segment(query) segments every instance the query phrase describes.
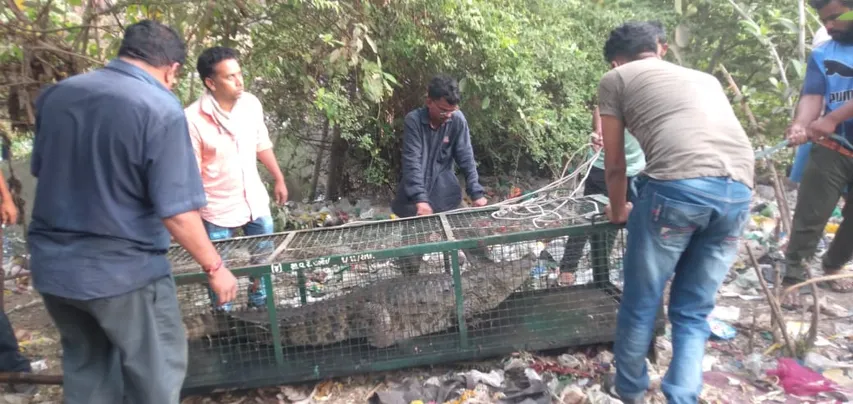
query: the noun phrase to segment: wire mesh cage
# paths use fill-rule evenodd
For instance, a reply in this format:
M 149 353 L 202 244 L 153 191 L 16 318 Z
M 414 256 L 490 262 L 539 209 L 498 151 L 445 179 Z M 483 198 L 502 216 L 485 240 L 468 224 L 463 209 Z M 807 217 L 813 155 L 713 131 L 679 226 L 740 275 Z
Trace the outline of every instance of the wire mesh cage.
M 492 208 L 349 226 L 232 239 L 214 242 L 227 265 L 238 275 L 240 295 L 231 303 L 219 307 L 192 259 L 179 247 L 173 247 L 169 254 L 176 276 L 190 351 L 185 394 L 217 388 L 247 388 L 500 355 L 517 350 L 537 350 L 612 341 L 620 292 L 624 230 L 603 220 L 604 199 L 582 198 L 552 206 L 547 214 L 528 209 Z

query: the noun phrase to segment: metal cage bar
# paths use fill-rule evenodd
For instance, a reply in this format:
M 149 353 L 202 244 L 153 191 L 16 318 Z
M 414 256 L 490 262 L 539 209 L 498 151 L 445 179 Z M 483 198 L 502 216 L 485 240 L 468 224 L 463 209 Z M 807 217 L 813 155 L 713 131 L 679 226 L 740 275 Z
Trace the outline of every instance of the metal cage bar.
M 561 203 L 557 217 L 533 223 L 524 219 L 526 212 L 489 208 L 410 219 L 225 240 L 214 244 L 245 288 L 229 310 L 215 309 L 204 294 L 206 278 L 178 247 L 171 250 L 190 345 L 190 370 L 183 394 L 223 388 L 246 388 L 319 379 L 369 371 L 379 371 L 499 355 L 518 350 L 535 350 L 611 341 L 621 289 L 615 272 L 620 268 L 622 228 L 600 220 L 603 204 L 601 198 L 582 198 L 576 203 Z M 554 284 L 553 271 L 569 256 L 575 257 L 574 280 L 570 285 Z M 258 289 L 265 291 L 264 304 L 259 305 Z M 252 288 L 259 279 L 263 288 Z

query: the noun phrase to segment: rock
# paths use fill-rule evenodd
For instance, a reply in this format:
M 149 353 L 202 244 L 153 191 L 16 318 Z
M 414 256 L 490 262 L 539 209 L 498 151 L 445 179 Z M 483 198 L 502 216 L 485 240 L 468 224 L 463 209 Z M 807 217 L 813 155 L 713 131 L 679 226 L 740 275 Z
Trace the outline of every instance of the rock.
M 583 404 L 587 398 L 587 396 L 580 387 L 572 385 L 564 389 L 559 396 L 560 402 L 567 404 Z

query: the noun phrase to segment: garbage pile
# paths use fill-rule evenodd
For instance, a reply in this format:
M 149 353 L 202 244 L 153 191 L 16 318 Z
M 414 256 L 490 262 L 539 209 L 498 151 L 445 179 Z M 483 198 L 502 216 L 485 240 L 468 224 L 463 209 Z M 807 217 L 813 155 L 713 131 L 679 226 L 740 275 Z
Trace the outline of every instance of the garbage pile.
M 603 404 L 620 402 L 603 392 L 597 381 L 601 376 L 612 370 L 613 355 L 607 349 L 596 352 L 564 354 L 554 358 L 540 357 L 524 353 L 511 356 L 496 364 L 497 368 L 488 371 L 472 370 L 461 372 L 451 372 L 439 377 L 433 376 L 423 380 L 416 378 L 407 378 L 398 383 L 391 383 L 386 390 L 374 393 L 367 401 L 373 404 L 450 403 L 480 402 L 497 403 L 518 403 L 543 404 L 557 402 L 572 404 L 590 403 Z

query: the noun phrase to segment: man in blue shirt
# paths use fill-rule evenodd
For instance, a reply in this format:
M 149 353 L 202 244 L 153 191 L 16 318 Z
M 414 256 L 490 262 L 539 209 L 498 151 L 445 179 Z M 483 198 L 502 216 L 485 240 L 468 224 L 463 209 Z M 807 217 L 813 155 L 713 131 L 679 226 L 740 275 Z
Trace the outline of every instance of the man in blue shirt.
M 402 175 L 400 179 L 396 198 L 392 205 L 393 212 L 400 217 L 407 217 L 433 214 L 458 208 L 462 200 L 462 193 L 453 168 L 454 161 L 465 175 L 468 194 L 475 206 L 485 206 L 487 202 L 483 188 L 480 184 L 473 153 L 468 125 L 464 115 L 457 106 L 460 100 L 458 85 L 455 79 L 441 75 L 433 78 L 429 84 L 426 105 L 408 113 L 405 119 L 402 160 Z
M 468 195 L 475 207 L 485 206 L 487 202 L 484 190 L 480 183 L 471 143 L 468 124 L 458 105 L 460 98 L 458 84 L 455 79 L 440 74 L 430 81 L 425 106 L 408 113 L 405 118 L 402 157 L 402 174 L 399 180 L 396 198 L 392 203 L 392 211 L 401 218 L 426 215 L 448 211 L 460 207 L 462 200 L 462 191 L 454 170 L 454 162 L 459 166 L 466 179 Z M 399 261 L 402 273 L 412 275 L 419 271 L 420 257 L 411 257 Z M 419 231 L 407 228 L 403 235 L 404 239 L 410 237 L 410 230 Z M 449 260 L 445 264 L 449 269 Z
M 836 20 L 839 16 L 849 11 L 853 5 L 852 0 L 813 0 L 809 3 L 817 10 L 832 39 L 812 51 L 808 63 L 803 89 L 794 120 L 786 132 L 790 145 L 804 144 L 810 137 L 814 142 L 802 176 L 798 199 L 794 214 L 790 239 L 786 252 L 787 271 L 783 280 L 785 284 L 794 284 L 805 280 L 805 267 L 813 257 L 825 226 L 846 187 L 853 184 L 853 151 L 841 144 L 845 141 L 816 136 L 821 134 L 807 128 L 820 117 L 822 110 L 829 114 L 839 108 L 847 101 L 853 98 L 853 25 L 849 22 Z M 822 261 L 823 272 L 828 275 L 839 274 L 853 255 L 853 227 L 849 222 L 853 215 L 853 204 L 847 203 L 842 213 L 844 219 Z M 853 120 L 847 120 L 834 125 L 834 134 L 849 142 L 853 139 Z M 853 292 L 853 281 L 846 279 L 825 282 L 821 285 L 837 292 Z M 800 305 L 796 295 L 792 300 L 786 301 L 786 305 Z
M 797 146 L 793 163 L 790 170 L 789 178 L 794 184 L 799 184 L 801 181 L 803 171 L 808 160 L 808 156 L 812 145 L 810 142 Z M 825 27 L 821 27 L 814 35 L 812 43 L 812 47 L 813 49 L 817 48 L 827 41 L 831 39 Z
M 44 303 L 60 334 L 63 351 L 64 397 L 65 404 L 113 404 L 127 402 L 154 404 L 177 404 L 187 365 L 187 345 L 170 265 L 166 257 L 171 234 L 208 273 L 210 284 L 223 303 L 232 300 L 236 293 L 236 281 L 207 237 L 198 211 L 206 202 L 182 107 L 170 91 L 186 58 L 186 47 L 174 29 L 153 21 L 143 21 L 127 27 L 117 58 L 104 68 L 69 78 L 45 90 L 37 100 L 36 131 L 30 171 L 38 180 L 28 238 L 33 285 L 42 294 Z

